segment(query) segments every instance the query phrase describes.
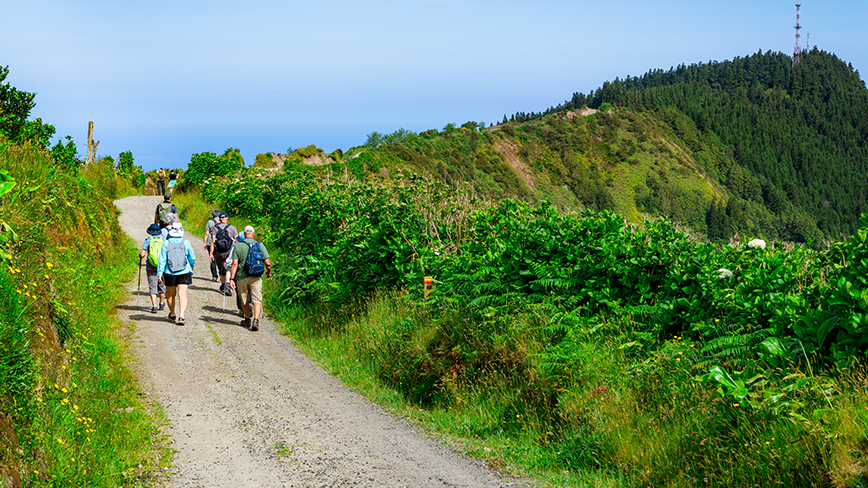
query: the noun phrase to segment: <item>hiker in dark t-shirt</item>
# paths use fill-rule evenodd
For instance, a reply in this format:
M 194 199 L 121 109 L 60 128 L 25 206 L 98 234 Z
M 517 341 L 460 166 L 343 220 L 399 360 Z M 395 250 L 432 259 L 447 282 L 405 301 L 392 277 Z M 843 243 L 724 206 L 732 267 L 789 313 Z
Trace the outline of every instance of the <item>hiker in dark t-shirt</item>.
M 233 226 L 228 224 L 228 215 L 224 212 L 219 215 L 220 222 L 211 229 L 212 237 L 210 251 L 210 260 L 217 263 L 219 273 L 221 282 L 220 291 L 231 297 L 231 290 L 227 282 L 225 262 L 228 257 L 238 233 L 237 229 Z

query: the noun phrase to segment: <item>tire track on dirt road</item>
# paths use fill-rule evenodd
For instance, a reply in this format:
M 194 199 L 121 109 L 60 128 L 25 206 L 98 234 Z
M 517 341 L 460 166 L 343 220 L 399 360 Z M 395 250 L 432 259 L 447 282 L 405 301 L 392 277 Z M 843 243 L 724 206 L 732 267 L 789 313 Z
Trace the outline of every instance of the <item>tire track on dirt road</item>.
M 122 320 L 136 322 L 137 365 L 142 383 L 151 398 L 162 403 L 170 423 L 166 431 L 177 454 L 167 487 L 331 487 L 354 486 L 385 487 L 527 487 L 526 481 L 506 479 L 474 460 L 450 450 L 408 422 L 395 417 L 360 397 L 305 357 L 264 316 L 258 333 L 241 328 L 233 297 L 226 300 L 227 311 L 221 310 L 223 298 L 210 278 L 207 255 L 202 251 L 201 228 L 186 234 L 197 254 L 185 326 L 178 326 L 167 319 L 168 311 L 151 314 L 145 279 L 136 310 L 137 279 L 127 285 L 131 297 L 117 309 Z M 121 210 L 121 227 L 140 247 L 161 197 L 128 197 L 114 202 Z

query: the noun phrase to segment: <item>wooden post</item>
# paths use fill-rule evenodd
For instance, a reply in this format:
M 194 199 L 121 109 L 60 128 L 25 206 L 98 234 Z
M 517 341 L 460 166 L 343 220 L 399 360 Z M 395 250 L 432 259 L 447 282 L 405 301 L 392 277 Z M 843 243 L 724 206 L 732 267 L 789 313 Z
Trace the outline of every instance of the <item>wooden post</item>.
M 431 276 L 425 276 L 424 279 L 424 298 L 427 299 L 430 293 L 433 288 L 433 277 Z
M 88 142 L 86 159 L 85 161 L 85 165 L 89 165 L 92 162 L 91 159 L 94 155 L 92 153 L 93 149 L 93 121 L 89 121 L 88 136 Z

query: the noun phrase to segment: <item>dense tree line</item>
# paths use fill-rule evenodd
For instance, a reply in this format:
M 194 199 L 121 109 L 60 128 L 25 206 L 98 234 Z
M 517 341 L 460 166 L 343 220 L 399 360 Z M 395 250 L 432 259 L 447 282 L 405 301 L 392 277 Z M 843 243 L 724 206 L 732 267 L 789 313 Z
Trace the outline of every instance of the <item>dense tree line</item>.
M 868 91 L 857 70 L 834 55 L 815 48 L 804 56 L 802 62 L 794 70 L 790 57 L 781 53 L 763 52 L 729 61 L 682 65 L 667 71 L 655 70 L 640 76 L 604 83 L 600 89 L 588 95 L 576 94 L 560 110 L 578 108 L 580 103 L 596 109 L 604 103 L 641 110 L 660 110 L 672 106 L 690 118 L 700 134 L 683 141 L 695 151 L 701 151 L 700 138 L 710 136 L 719 141 L 732 157 L 735 167 L 707 167 L 740 203 L 752 202 L 759 203 L 777 215 L 788 215 L 794 228 L 816 228 L 826 237 L 854 233 L 861 213 L 868 211 Z

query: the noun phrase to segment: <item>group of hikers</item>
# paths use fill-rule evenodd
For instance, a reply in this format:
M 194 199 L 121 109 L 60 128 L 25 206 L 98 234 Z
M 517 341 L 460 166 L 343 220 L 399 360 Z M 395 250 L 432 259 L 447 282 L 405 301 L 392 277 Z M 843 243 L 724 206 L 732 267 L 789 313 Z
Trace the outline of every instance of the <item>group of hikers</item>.
M 267 249 L 263 243 L 256 240 L 255 228 L 246 225 L 241 235 L 228 221 L 230 217 L 224 212 L 214 209 L 205 227 L 203 250 L 209 254 L 211 281 L 221 281 L 219 291 L 226 296 L 232 296 L 232 289 L 236 290 L 236 304 L 244 318 L 240 325 L 257 332 L 262 311 L 262 278 L 271 278 L 272 266 Z M 156 208 L 153 222 L 147 229 L 147 236 L 139 253 L 140 260 L 147 257 L 146 266 L 152 314 L 169 307 L 168 319 L 178 325 L 184 325 L 188 299 L 187 295 L 196 261 L 195 253 L 189 240 L 185 238 L 185 231 L 178 217 L 177 207 L 172 203 L 172 193 L 164 193 L 162 202 Z
M 160 167 L 157 172 L 157 179 L 156 183 L 157 187 L 157 195 L 163 196 L 167 193 L 172 191 L 176 185 L 178 176 L 176 170 L 168 170 Z

